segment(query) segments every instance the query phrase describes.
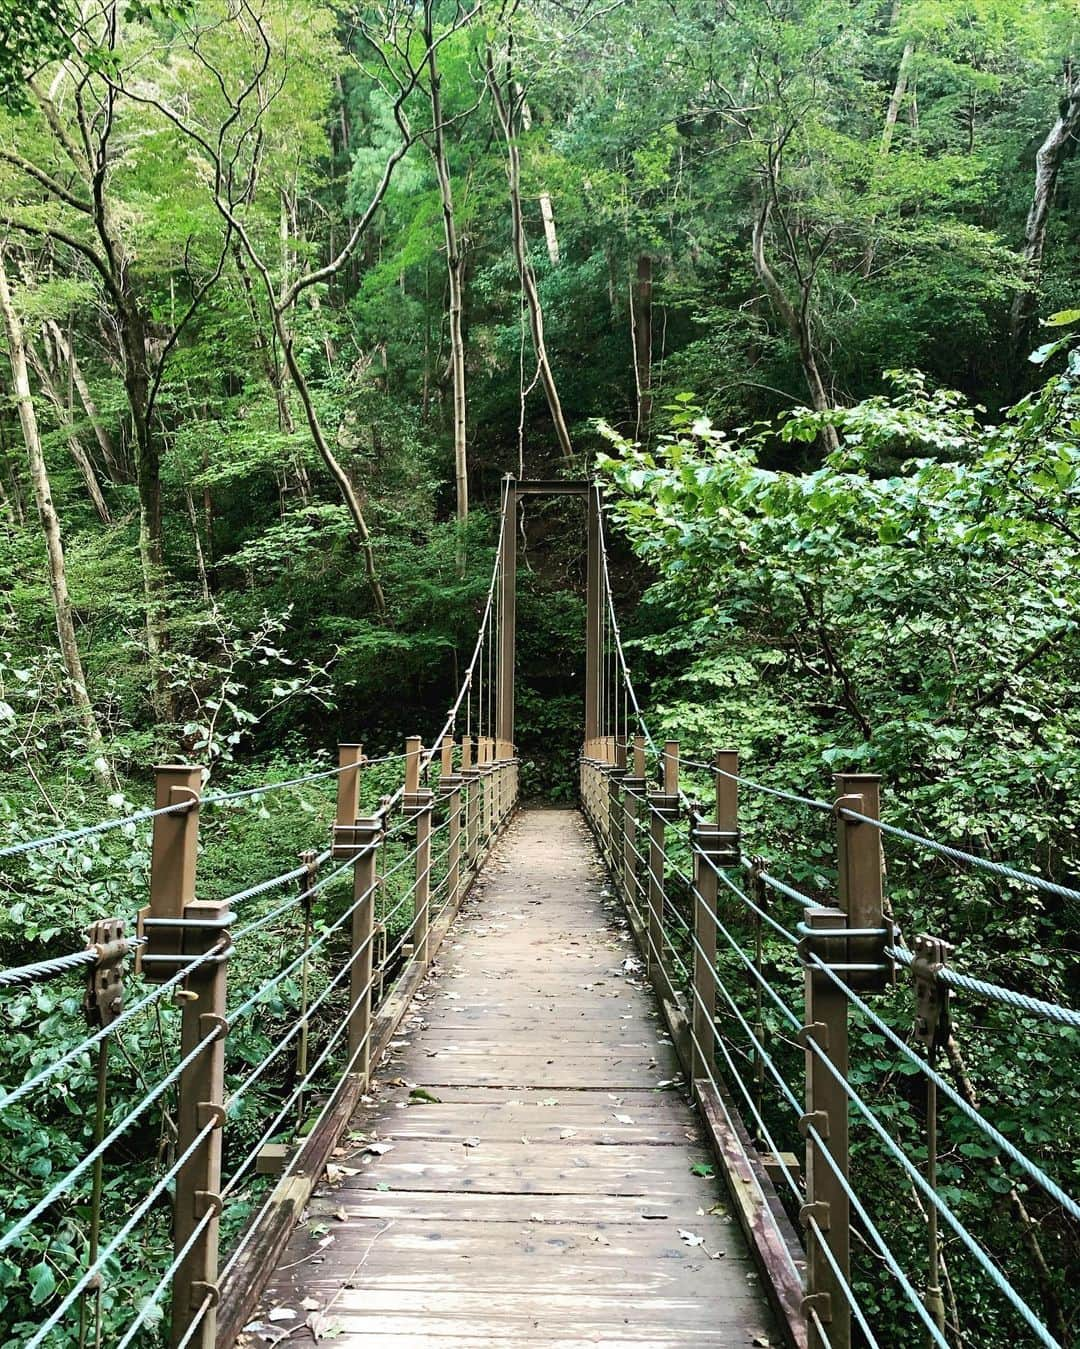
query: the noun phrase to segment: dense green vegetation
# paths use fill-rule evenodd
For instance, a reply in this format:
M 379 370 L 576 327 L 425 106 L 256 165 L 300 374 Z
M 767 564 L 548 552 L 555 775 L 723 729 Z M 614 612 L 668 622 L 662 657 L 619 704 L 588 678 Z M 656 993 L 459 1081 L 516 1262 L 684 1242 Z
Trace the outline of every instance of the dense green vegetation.
M 1076 349 L 1080 101 L 1073 0 L 533 1 L 479 10 L 447 2 L 323 7 L 303 0 L 56 5 L 0 2 L 0 599 L 0 815 L 5 843 L 147 803 L 153 763 L 186 756 L 239 786 L 327 764 L 339 739 L 386 751 L 439 727 L 471 647 L 490 568 L 500 477 L 600 474 L 613 489 L 616 587 L 655 731 L 679 736 L 692 753 L 734 742 L 754 774 L 820 795 L 838 767 L 882 772 L 891 819 L 1077 885 L 1077 556 L 1080 528 Z M 518 727 L 528 792 L 568 798 L 580 734 L 583 530 L 574 504 L 528 505 L 520 579 Z M 1076 910 L 888 847 L 890 901 L 906 933 L 926 929 L 957 942 L 960 963 L 1040 996 L 1074 998 Z M 148 835 L 132 833 L 1 864 L 0 961 L 8 966 L 73 946 L 87 921 L 143 903 Z M 1066 1183 L 1076 1180 L 1075 1036 L 985 1012 L 966 1065 L 997 1123 Z M 220 893 L 272 872 L 324 834 L 333 790 L 324 784 L 213 821 L 207 888 Z M 40 1109 L 4 1121 L 0 1210 L 12 1217 L 89 1138 L 90 1064 Z M 85 1254 L 86 1212 L 76 1204 L 0 1270 L 0 1343 L 18 1345 Z M 822 822 L 764 799 L 745 801 L 747 835 L 799 885 L 828 894 L 832 843 Z M 56 988 L 3 1001 L 10 1085 L 81 1025 L 76 997 Z M 1015 1217 L 968 1135 L 951 1120 L 953 1197 L 998 1253 L 1024 1248 Z M 1047 1318 L 1073 1327 L 1076 1234 L 1030 1200 L 1052 1278 L 1009 1267 Z M 859 1156 L 869 1185 L 908 1244 L 920 1241 L 917 1216 L 873 1155 Z M 864 1268 L 861 1286 L 891 1345 L 917 1341 L 881 1278 Z M 136 1278 L 129 1266 L 107 1311 L 121 1326 L 152 1284 L 165 1215 Z M 918 1103 L 889 1077 L 879 1094 L 901 1137 L 918 1147 Z M 990 1299 L 956 1344 L 1006 1343 L 1017 1332 Z M 159 1031 L 113 1063 L 119 1112 Z M 147 1168 L 167 1125 L 154 1113 L 123 1160 Z M 269 948 L 238 964 L 238 988 L 255 987 L 279 955 Z M 970 1306 L 977 1280 L 955 1256 L 957 1300 Z M 906 1031 L 911 1009 L 900 997 L 888 1015 Z

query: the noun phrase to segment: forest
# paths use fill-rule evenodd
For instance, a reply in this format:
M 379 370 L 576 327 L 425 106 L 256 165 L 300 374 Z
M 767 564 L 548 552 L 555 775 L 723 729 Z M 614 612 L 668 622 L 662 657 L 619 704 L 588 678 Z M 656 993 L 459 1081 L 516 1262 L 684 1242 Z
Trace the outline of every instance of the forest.
M 600 481 L 623 637 L 653 735 L 678 739 L 693 759 L 733 743 L 751 777 L 818 797 L 837 770 L 879 772 L 889 820 L 1070 887 L 1080 885 L 1080 13 L 1075 0 L 396 0 L 356 6 L 300 0 L 0 0 L 0 846 L 147 807 L 156 763 L 192 762 L 217 789 L 320 773 L 354 740 L 376 757 L 438 730 L 468 661 L 491 574 L 503 477 Z M 526 504 L 519 560 L 517 732 L 524 795 L 571 801 L 582 737 L 585 529 L 578 503 L 556 497 Z M 1078 903 L 885 843 L 889 901 L 902 928 L 947 936 L 973 971 L 1035 997 L 1076 1004 Z M 139 908 L 151 857 L 148 825 L 0 859 L 0 965 L 17 966 L 72 949 L 90 921 Z M 956 1070 L 1005 1134 L 1069 1189 L 1080 1178 L 1075 1031 L 986 1008 Z M 941 1180 L 1063 1345 L 1077 1333 L 1080 1231 L 960 1122 Z M 0 1105 L 0 1214 L 18 1218 L 93 1136 L 93 1070 L 88 1059 L 41 1104 Z M 202 886 L 221 895 L 266 873 L 266 856 L 294 858 L 334 811 L 324 783 L 216 812 Z M 0 1254 L 0 1345 L 17 1346 L 71 1284 L 88 1242 L 86 1211 L 77 1204 Z M 4 1088 L 18 1083 L 84 1031 L 79 1001 L 48 985 L 3 996 Z M 748 800 L 746 829 L 796 886 L 829 893 L 832 844 L 796 803 Z M 1034 1343 L 978 1285 L 962 1249 L 950 1249 L 949 1344 Z M 166 1218 L 103 1295 L 107 1345 L 156 1282 Z M 923 1342 L 870 1261 L 859 1284 L 884 1345 Z M 901 1073 L 868 1068 L 867 1086 L 897 1137 L 920 1125 Z M 118 1113 L 160 1043 L 161 1025 L 140 1025 L 112 1065 Z M 915 1244 L 922 1220 L 866 1156 L 866 1180 L 898 1242 Z M 170 1149 L 168 1097 L 142 1123 L 129 1168 L 159 1165 Z M 84 1349 L 87 1328 L 73 1323 L 48 1342 Z M 300 993 L 287 982 L 267 1018 L 285 1017 Z M 886 1015 L 906 1036 L 911 1007 L 899 997 Z M 237 1227 L 254 1201 L 244 1191 L 222 1222 Z M 239 1052 L 255 1056 L 269 1029 L 253 1028 Z M 871 1063 L 883 1040 L 861 1024 Z M 104 1198 L 123 1211 L 119 1177 Z M 268 947 L 251 987 L 275 965 Z

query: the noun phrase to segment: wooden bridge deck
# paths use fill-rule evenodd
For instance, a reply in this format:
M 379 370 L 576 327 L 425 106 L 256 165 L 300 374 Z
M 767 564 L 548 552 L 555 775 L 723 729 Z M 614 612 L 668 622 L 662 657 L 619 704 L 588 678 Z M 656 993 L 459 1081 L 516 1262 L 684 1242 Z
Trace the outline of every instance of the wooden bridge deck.
M 289 1333 L 289 1349 L 330 1334 L 335 1345 L 498 1348 L 502 1346 L 742 1346 L 780 1343 L 736 1224 L 727 1214 L 720 1181 L 702 1177 L 711 1162 L 681 1091 L 675 1056 L 644 986 L 628 931 L 602 893 L 603 877 L 581 817 L 572 810 L 531 810 L 518 817 L 485 872 L 379 1071 L 371 1102 L 363 1106 L 279 1264 L 256 1319 L 263 1331 L 243 1336 L 242 1343 L 272 1343 L 271 1329 Z

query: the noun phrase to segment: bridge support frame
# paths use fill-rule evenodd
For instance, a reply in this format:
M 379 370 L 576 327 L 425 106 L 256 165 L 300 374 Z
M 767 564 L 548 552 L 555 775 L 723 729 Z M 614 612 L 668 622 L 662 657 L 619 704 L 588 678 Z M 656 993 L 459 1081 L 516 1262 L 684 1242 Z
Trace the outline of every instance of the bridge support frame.
M 702 1078 L 715 1081 L 715 1028 L 717 980 L 716 965 L 718 881 L 717 868 L 738 867 L 740 858 L 737 804 L 738 755 L 734 750 L 717 751 L 715 759 L 715 823 L 696 822 L 691 837 L 694 859 L 694 928 L 692 1034 L 692 1082 Z
M 190 810 L 154 819 L 149 908 L 140 915 L 140 926 L 148 941 L 139 962 L 149 978 L 159 983 L 194 961 L 178 996 L 182 1006 L 180 1059 L 191 1059 L 179 1076 L 177 1116 L 177 1152 L 188 1156 L 176 1174 L 172 1247 L 176 1253 L 189 1247 L 173 1274 L 170 1341 L 174 1346 L 183 1340 L 199 1349 L 213 1349 L 217 1331 L 219 1218 L 221 1211 L 222 1132 L 225 1116 L 226 967 L 231 948 L 227 929 L 234 917 L 227 903 L 195 899 L 199 793 L 202 779 L 201 768 L 175 765 L 157 769 L 156 798 L 158 806 L 191 802 Z M 209 960 L 200 959 L 220 945 L 221 951 Z
M 806 1047 L 805 1086 L 806 1113 L 799 1122 L 806 1141 L 806 1202 L 800 1216 L 807 1230 L 807 1278 L 804 1310 L 807 1320 L 809 1349 L 851 1349 L 851 1311 L 838 1271 L 850 1282 L 850 1203 L 846 1187 L 849 1173 L 848 1099 L 840 1080 L 848 1077 L 848 1039 L 847 996 L 820 967 L 810 963 L 805 970 L 805 1025 L 800 1035 Z M 840 908 L 818 907 L 805 910 L 804 959 L 842 968 L 847 964 L 848 939 L 843 932 L 847 916 Z

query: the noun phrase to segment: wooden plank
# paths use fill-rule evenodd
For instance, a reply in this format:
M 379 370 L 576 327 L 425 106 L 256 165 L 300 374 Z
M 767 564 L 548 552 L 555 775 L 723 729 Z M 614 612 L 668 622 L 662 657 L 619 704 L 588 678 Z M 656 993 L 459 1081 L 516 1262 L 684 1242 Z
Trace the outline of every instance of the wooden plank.
M 246 1239 L 245 1249 L 221 1281 L 216 1324 L 216 1349 L 231 1349 L 255 1307 L 266 1282 L 278 1262 L 332 1152 L 350 1120 L 366 1085 L 358 1075 L 343 1078 L 334 1089 L 333 1102 L 320 1124 L 303 1142 L 297 1161 L 275 1189 L 270 1206 L 256 1212 L 249 1229 L 245 1228 L 236 1240 Z M 413 965 L 398 981 L 372 1023 L 370 1064 L 376 1066 L 409 1006 L 412 994 L 427 968 Z M 430 930 L 429 947 L 433 960 L 457 914 L 457 909 L 445 912 Z
M 262 1307 L 302 1306 L 305 1297 L 326 1311 L 341 1346 L 471 1346 L 632 1346 L 749 1345 L 776 1333 L 738 1225 L 705 1170 L 704 1132 L 680 1090 L 679 1060 L 630 957 L 629 933 L 615 930 L 597 883 L 594 856 L 571 812 L 526 813 L 515 828 L 513 868 L 489 868 L 427 983 L 396 1031 L 392 1051 L 332 1157 L 339 1171 L 310 1198 L 307 1221 L 294 1232 Z M 413 1104 L 417 1086 L 439 1099 Z

